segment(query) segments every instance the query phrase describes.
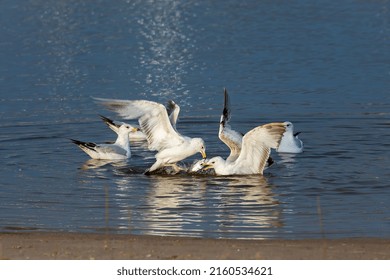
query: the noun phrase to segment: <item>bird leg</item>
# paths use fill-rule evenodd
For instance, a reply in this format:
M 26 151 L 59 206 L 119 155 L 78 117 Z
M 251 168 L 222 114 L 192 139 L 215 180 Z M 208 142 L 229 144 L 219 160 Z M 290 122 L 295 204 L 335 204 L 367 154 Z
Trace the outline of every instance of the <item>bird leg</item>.
M 171 166 L 176 173 L 179 173 L 181 171 L 185 171 L 186 169 L 179 166 L 175 163 L 171 163 L 173 164 L 168 164 L 165 166 Z

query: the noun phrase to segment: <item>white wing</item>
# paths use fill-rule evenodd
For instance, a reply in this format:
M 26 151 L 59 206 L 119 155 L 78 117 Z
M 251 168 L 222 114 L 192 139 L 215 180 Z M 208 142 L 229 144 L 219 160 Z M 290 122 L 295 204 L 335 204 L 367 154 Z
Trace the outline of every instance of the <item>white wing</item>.
M 126 157 L 127 153 L 127 151 L 121 147 L 113 144 L 112 145 L 108 144 L 98 144 L 95 148 L 95 149 L 98 153 L 111 154 L 117 154 Z
M 138 119 L 141 129 L 146 135 L 150 151 L 151 150 L 155 150 L 159 151 L 168 148 L 177 146 L 183 143 L 184 139 L 172 126 L 169 120 L 166 108 L 161 104 L 155 102 L 144 100 L 124 100 L 108 99 L 94 98 L 100 103 L 119 114 L 124 119 Z
M 234 161 L 239 155 L 241 151 L 242 142 L 242 138 L 243 138 L 242 134 L 236 131 L 232 130 L 229 124 L 228 124 L 230 120 L 231 116 L 230 106 L 228 94 L 226 89 L 224 89 L 224 107 L 222 115 L 221 114 L 219 133 L 219 139 L 229 147 L 231 151 L 227 161 Z
M 235 168 L 244 172 L 258 173 L 262 174 L 268 158 L 270 154 L 270 149 L 272 148 L 276 149 L 281 141 L 282 136 L 286 129 L 284 123 L 270 123 L 265 125 L 257 127 L 251 130 L 243 137 L 242 148 L 240 155 L 235 162 Z

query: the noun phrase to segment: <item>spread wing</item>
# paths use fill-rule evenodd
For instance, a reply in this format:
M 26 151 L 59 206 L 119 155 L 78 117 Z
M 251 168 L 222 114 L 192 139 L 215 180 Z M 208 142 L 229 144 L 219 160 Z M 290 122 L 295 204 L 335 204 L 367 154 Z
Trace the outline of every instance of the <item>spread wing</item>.
M 166 107 L 167 113 L 169 117 L 169 119 L 173 128 L 176 130 L 176 125 L 180 111 L 180 107 L 173 101 L 171 100 L 167 103 Z
M 220 140 L 228 146 L 231 152 L 227 160 L 230 161 L 234 161 L 239 155 L 241 151 L 242 139 L 243 138 L 242 134 L 235 131 L 231 129 L 229 123 L 231 116 L 229 97 L 226 89 L 224 89 L 224 106 L 220 121 L 219 133 L 218 135 Z
M 138 119 L 141 129 L 145 133 L 150 150 L 155 150 L 159 151 L 168 148 L 177 146 L 184 142 L 184 138 L 173 128 L 169 120 L 166 108 L 162 104 L 151 101 L 143 100 L 123 100 L 94 98 L 100 103 L 109 109 L 115 111 L 120 116 L 125 119 Z
M 237 159 L 235 163 L 240 169 L 245 170 L 249 170 L 254 173 L 258 173 L 262 174 L 267 161 L 271 151 L 271 148 L 275 149 L 277 148 L 286 129 L 284 123 L 270 123 L 265 125 L 257 127 L 251 130 L 243 137 L 242 148 L 240 155 Z

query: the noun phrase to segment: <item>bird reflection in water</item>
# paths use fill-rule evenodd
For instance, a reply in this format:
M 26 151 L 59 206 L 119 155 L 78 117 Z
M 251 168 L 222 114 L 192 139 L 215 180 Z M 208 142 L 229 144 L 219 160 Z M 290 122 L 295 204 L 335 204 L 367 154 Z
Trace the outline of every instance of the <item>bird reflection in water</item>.
M 267 236 L 266 232 L 282 226 L 281 217 L 281 210 L 277 200 L 272 192 L 272 188 L 264 177 L 256 176 L 217 177 L 209 176 L 186 176 L 154 176 L 150 178 L 151 188 L 147 195 L 147 202 L 146 213 L 148 229 L 145 229 L 145 234 L 182 235 L 206 237 L 212 232 L 221 237 L 234 237 L 237 232 L 241 237 L 246 230 L 249 236 L 263 239 Z
M 273 186 L 269 184 L 265 177 L 261 176 L 253 175 L 251 176 L 236 176 L 221 178 L 219 184 L 221 188 L 217 188 L 220 192 L 219 197 L 220 201 L 217 209 L 218 213 L 219 230 L 222 237 L 235 237 L 235 233 L 240 233 L 240 236 L 245 236 L 246 234 L 252 238 L 267 238 L 269 232 L 283 226 L 281 214 L 282 210 L 277 199 L 272 191 Z
M 234 238 L 247 236 L 251 238 L 266 238 L 273 235 L 283 225 L 282 218 L 282 209 L 276 196 L 273 192 L 274 187 L 267 180 L 264 176 L 253 175 L 249 176 L 223 176 L 179 174 L 174 176 L 168 175 L 159 175 L 147 176 L 143 175 L 143 168 L 130 169 L 126 161 L 109 162 L 105 161 L 89 160 L 83 165 L 93 171 L 91 176 L 98 176 L 102 178 L 111 178 L 110 181 L 115 183 L 116 188 L 111 188 L 104 193 L 110 198 L 105 198 L 105 208 L 111 209 L 110 214 L 105 217 L 106 223 L 114 224 L 118 231 L 123 231 L 141 234 L 203 237 L 216 236 L 223 238 Z
M 85 162 L 84 163 L 81 167 L 82 170 L 95 169 L 97 169 L 105 166 L 109 164 L 110 165 L 117 167 L 124 167 L 127 165 L 127 161 L 125 160 L 106 160 L 90 159 Z

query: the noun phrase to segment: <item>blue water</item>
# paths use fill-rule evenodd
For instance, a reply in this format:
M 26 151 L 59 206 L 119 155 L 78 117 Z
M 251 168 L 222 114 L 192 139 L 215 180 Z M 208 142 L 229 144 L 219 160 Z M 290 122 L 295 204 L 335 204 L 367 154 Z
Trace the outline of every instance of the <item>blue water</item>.
M 1 232 L 30 231 L 102 232 L 222 238 L 289 238 L 390 237 L 390 1 L 242 1 L 49 1 L 43 0 L 25 1 L 3 0 L 0 5 L 0 227 Z M 273 153 L 275 163 L 263 176 L 218 177 L 208 176 L 146 176 L 141 173 L 153 163 L 153 154 L 140 143 L 132 143 L 133 157 L 128 161 L 100 166 L 70 142 L 68 138 L 99 142 L 115 139 L 115 135 L 99 120 L 98 113 L 117 118 L 114 114 L 93 103 L 91 97 L 152 100 L 164 103 L 171 98 L 182 107 L 178 128 L 184 135 L 204 137 L 209 158 L 216 155 L 227 156 L 228 150 L 217 137 L 219 116 L 222 110 L 224 86 L 229 90 L 232 107 L 232 127 L 244 133 L 256 126 L 273 121 L 292 121 L 305 144 L 305 153 L 290 156 Z M 187 159 L 187 164 L 198 158 L 199 154 Z

